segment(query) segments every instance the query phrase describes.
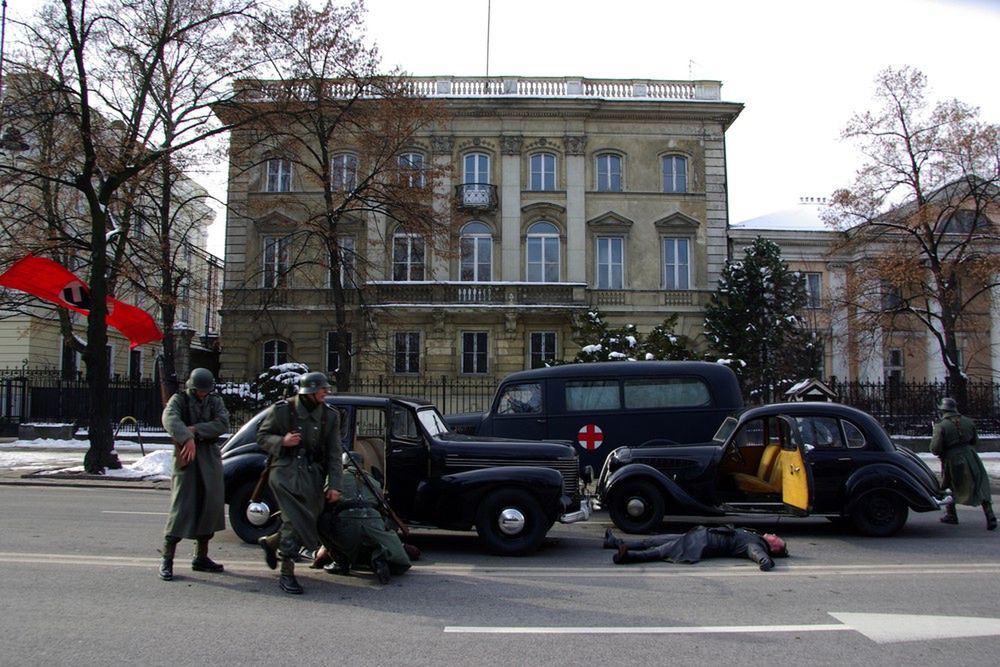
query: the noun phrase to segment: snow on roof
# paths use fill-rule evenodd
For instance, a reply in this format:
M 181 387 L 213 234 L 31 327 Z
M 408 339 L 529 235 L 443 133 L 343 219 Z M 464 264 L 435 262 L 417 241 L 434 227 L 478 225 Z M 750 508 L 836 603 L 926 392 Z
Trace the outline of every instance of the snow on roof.
M 822 221 L 821 213 L 827 206 L 826 198 L 816 197 L 802 197 L 799 204 L 794 207 L 777 211 L 743 221 L 733 223 L 732 227 L 749 230 L 791 230 L 832 231 L 831 227 Z

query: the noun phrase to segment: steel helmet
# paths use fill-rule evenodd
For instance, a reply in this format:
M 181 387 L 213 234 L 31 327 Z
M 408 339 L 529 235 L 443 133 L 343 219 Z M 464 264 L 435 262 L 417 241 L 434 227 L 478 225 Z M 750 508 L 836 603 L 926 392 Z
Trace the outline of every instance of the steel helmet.
M 325 374 L 320 372 L 310 372 L 302 375 L 299 380 L 298 395 L 309 395 L 314 394 L 319 390 L 323 388 L 330 388 L 329 382 Z
M 210 370 L 203 368 L 196 368 L 191 371 L 188 381 L 188 387 L 198 390 L 210 392 L 214 389 L 215 383 L 214 376 Z

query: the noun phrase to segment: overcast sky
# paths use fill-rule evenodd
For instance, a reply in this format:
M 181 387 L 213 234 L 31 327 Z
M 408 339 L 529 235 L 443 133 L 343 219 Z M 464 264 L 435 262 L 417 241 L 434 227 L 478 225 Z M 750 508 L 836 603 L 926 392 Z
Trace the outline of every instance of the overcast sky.
M 997 40 L 1000 35 L 1000 0 L 494 0 L 366 0 L 368 37 L 379 46 L 385 68 L 397 65 L 410 74 L 484 76 L 487 70 L 487 7 L 490 15 L 489 74 L 630 79 L 709 79 L 722 81 L 723 100 L 741 102 L 746 108 L 727 133 L 730 220 L 737 222 L 796 205 L 801 196 L 821 197 L 850 182 L 858 159 L 855 149 L 838 138 L 851 114 L 870 108 L 874 76 L 887 66 L 913 65 L 928 75 L 932 99 L 955 98 L 980 107 L 984 120 L 1000 123 L 1000 91 L 996 71 Z M 222 217 L 210 230 L 210 251 L 222 255 L 224 227 Z M 9 0 L 10 14 L 22 17 L 36 6 L 35 0 Z M 225 186 L 205 183 L 216 192 Z
M 995 68 L 1000 25 L 1000 0 L 615 0 L 421 0 L 367 0 L 369 37 L 379 45 L 384 66 L 397 65 L 413 75 L 484 75 L 486 71 L 487 7 L 490 15 L 489 74 L 494 75 L 555 76 L 630 79 L 708 79 L 721 81 L 723 100 L 744 103 L 745 109 L 727 133 L 730 221 L 737 222 L 797 204 L 801 196 L 825 196 L 851 181 L 858 158 L 853 148 L 838 137 L 852 113 L 870 108 L 874 76 L 887 66 L 913 65 L 927 74 L 933 99 L 954 97 L 980 107 L 985 120 L 1000 122 L 1000 93 Z

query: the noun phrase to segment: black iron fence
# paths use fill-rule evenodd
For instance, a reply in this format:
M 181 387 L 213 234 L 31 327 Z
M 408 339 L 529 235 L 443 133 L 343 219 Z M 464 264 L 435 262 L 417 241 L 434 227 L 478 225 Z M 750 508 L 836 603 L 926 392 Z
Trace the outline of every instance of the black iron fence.
M 14 435 L 21 423 L 56 423 L 73 424 L 80 428 L 87 428 L 90 420 L 90 387 L 84 379 L 64 379 L 58 372 L 18 371 L 0 371 L 0 434 Z M 132 381 L 112 378 L 104 398 L 110 405 L 112 418 L 117 423 L 122 417 L 131 416 L 144 427 L 159 427 L 162 405 L 158 385 L 149 380 Z
M 5 435 L 15 434 L 20 423 L 71 423 L 83 428 L 89 424 L 89 388 L 83 379 L 64 380 L 56 371 L 0 370 L 0 430 Z M 873 415 L 894 435 L 929 436 L 939 400 L 949 394 L 948 385 L 942 382 L 889 383 L 875 382 L 833 382 L 829 385 L 836 393 L 839 402 L 859 408 Z M 356 378 L 351 390 L 360 393 L 390 394 L 428 399 L 446 414 L 488 410 L 498 380 L 492 377 L 470 378 L 420 378 L 376 376 Z M 111 415 L 116 425 L 124 416 L 134 417 L 142 429 L 160 429 L 162 406 L 158 385 L 151 381 L 111 380 L 106 396 L 111 405 Z M 1000 382 L 969 382 L 967 389 L 967 398 L 960 407 L 963 413 L 976 420 L 982 434 L 1000 435 Z M 262 406 L 247 403 L 231 407 L 232 425 L 236 429 L 252 417 Z

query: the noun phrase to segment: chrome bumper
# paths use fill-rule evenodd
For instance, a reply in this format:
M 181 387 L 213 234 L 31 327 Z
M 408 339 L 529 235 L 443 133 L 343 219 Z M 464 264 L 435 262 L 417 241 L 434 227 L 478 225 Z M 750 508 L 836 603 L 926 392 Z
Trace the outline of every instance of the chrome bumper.
M 584 497 L 580 503 L 580 509 L 576 511 L 564 514 L 559 517 L 559 522 L 567 524 L 588 520 L 592 514 L 591 499 L 588 497 Z

